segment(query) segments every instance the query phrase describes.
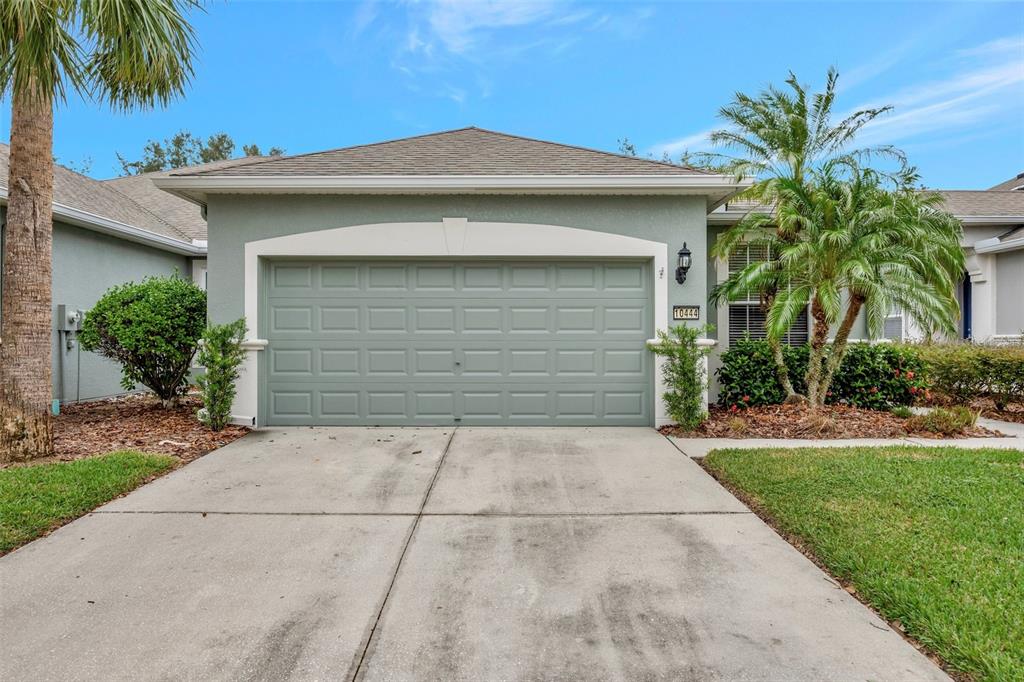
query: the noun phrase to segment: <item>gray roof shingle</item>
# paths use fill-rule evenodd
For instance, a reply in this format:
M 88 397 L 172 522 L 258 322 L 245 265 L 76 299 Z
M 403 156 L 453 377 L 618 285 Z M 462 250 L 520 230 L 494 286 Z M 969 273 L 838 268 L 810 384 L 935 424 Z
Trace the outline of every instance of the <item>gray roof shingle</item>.
M 471 127 L 395 140 L 313 153 L 276 158 L 225 168 L 175 171 L 171 175 L 248 177 L 275 176 L 518 176 L 543 175 L 568 176 L 591 175 L 705 175 L 703 171 L 673 164 L 522 137 Z
M 1024 190 L 1024 172 L 1018 174 L 1014 177 L 990 188 L 990 190 Z
M 1002 217 L 1019 217 L 1024 216 L 1024 192 L 1019 191 L 975 190 L 938 190 L 937 194 L 942 195 L 947 210 L 958 217 L 963 218 Z
M 54 169 L 54 202 L 98 216 L 163 236 L 187 242 L 191 242 L 191 236 L 138 203 L 130 197 L 103 183 L 55 164 Z M 7 188 L 10 146 L 0 142 L 0 187 Z
M 173 173 L 229 168 L 274 157 L 242 157 L 240 158 L 218 161 L 191 167 L 175 169 L 171 171 L 160 171 L 109 179 L 100 182 L 128 196 L 183 232 L 191 239 L 207 240 L 207 224 L 197 204 L 159 189 L 153 182 L 154 178 L 165 177 Z

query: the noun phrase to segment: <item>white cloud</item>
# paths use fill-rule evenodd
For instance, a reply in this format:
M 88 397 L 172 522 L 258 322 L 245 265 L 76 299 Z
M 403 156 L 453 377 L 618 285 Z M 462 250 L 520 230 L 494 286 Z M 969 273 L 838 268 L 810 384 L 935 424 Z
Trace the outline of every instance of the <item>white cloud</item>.
M 959 51 L 956 69 L 945 78 L 909 86 L 868 103 L 863 106 L 877 106 L 881 103 L 894 105 L 893 112 L 878 118 L 865 127 L 859 142 L 865 144 L 893 144 L 937 131 L 947 134 L 970 127 L 975 127 L 1010 116 L 1016 116 L 1018 121 L 1024 120 L 1024 36 L 1013 36 Z
M 710 150 L 709 135 L 716 129 L 710 128 L 700 132 L 671 140 L 658 143 L 654 145 L 648 150 L 651 155 L 657 158 L 667 155 L 673 159 L 685 152 L 697 152 Z
M 408 77 L 406 87 L 415 88 L 417 80 L 436 78 L 439 82 L 423 88 L 462 104 L 471 97 L 489 97 L 497 86 L 494 80 L 494 67 L 535 60 L 539 52 L 553 58 L 563 58 L 589 35 L 598 33 L 620 39 L 624 30 L 635 36 L 654 12 L 649 8 L 632 5 L 604 6 L 601 14 L 572 0 L 396 0 L 390 13 L 378 12 L 376 6 L 361 5 L 354 20 L 360 24 L 360 32 L 372 22 L 374 29 L 383 29 L 396 38 L 391 63 L 394 68 Z M 450 83 L 458 81 L 461 93 L 456 100 L 450 92 Z

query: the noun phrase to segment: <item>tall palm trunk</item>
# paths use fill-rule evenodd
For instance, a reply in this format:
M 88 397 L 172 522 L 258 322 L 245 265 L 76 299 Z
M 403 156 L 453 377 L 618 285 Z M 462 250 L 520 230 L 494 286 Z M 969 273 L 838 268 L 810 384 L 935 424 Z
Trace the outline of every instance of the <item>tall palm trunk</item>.
M 829 327 L 826 313 L 816 294 L 812 299 L 811 310 L 814 325 L 812 334 L 806 379 L 808 400 L 811 411 L 815 411 L 819 407 L 824 404 L 825 393 L 822 387 L 825 353 L 827 346 Z
M 0 460 L 17 460 L 49 455 L 53 452 L 52 429 L 49 411 L 51 396 L 52 306 L 51 281 L 53 170 L 52 147 L 52 103 L 17 91 L 13 94 L 7 216 L 4 232 L 0 344 Z

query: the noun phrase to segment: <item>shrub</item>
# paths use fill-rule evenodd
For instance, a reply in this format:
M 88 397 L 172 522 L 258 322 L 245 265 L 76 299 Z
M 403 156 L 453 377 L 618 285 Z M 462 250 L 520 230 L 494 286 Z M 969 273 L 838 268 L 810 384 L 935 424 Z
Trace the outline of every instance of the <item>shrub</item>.
M 235 383 L 239 375 L 239 367 L 244 357 L 242 346 L 246 330 L 245 321 L 241 319 L 231 323 L 209 326 L 205 331 L 199 353 L 199 364 L 205 368 L 205 372 L 198 380 L 204 407 L 199 414 L 199 419 L 213 431 L 221 431 L 230 421 L 230 410 L 236 394 Z
M 1012 403 L 1024 405 L 1024 345 L 994 345 L 963 343 L 923 344 L 914 347 L 926 366 L 931 387 L 940 397 L 958 404 L 967 404 L 981 396 L 991 397 L 997 409 L 1002 410 Z
M 870 409 L 883 410 L 896 405 L 909 405 L 925 395 L 927 388 L 926 373 L 923 363 L 913 347 L 886 343 L 871 344 L 865 343 L 851 343 L 832 383 L 830 402 Z
M 707 380 L 704 360 L 708 350 L 697 345 L 698 336 L 708 331 L 709 327 L 688 327 L 680 324 L 666 332 L 658 330 L 658 343 L 651 345 L 651 350 L 665 358 L 662 370 L 665 383 L 669 389 L 664 395 L 668 413 L 679 426 L 688 430 L 696 429 L 707 417 L 707 407 L 704 396 Z
M 977 422 L 978 414 L 965 406 L 955 406 L 953 407 L 937 407 L 925 414 L 915 415 L 906 420 L 907 430 L 913 432 L 923 431 L 947 436 L 962 435 Z
M 826 402 L 870 409 L 887 409 L 893 405 L 911 405 L 926 389 L 923 365 L 914 347 L 886 344 L 851 343 L 834 378 Z M 778 378 L 770 346 L 766 340 L 743 339 L 737 342 L 721 356 L 722 365 L 716 373 L 720 386 L 719 402 L 723 405 L 745 407 L 782 403 L 786 396 Z M 795 390 L 800 394 L 809 356 L 808 346 L 783 346 L 783 355 Z
M 747 407 L 780 404 L 785 400 L 786 394 L 779 380 L 770 345 L 765 340 L 753 340 L 748 337 L 737 341 L 721 356 L 722 366 L 715 371 L 720 386 L 719 401 L 721 405 Z M 794 389 L 799 393 L 806 391 L 803 383 L 808 357 L 808 346 L 796 347 L 785 345 L 781 347 Z
M 914 416 L 914 412 L 907 406 L 903 405 L 899 405 L 892 408 L 891 412 L 894 416 L 905 419 L 909 418 Z
M 205 325 L 206 311 L 206 293 L 189 280 L 172 276 L 148 278 L 140 283 L 132 282 L 110 288 L 86 315 L 79 338 L 83 348 L 119 362 L 122 366 L 122 387 L 131 391 L 138 383 L 148 387 L 160 398 L 165 407 L 174 405 L 187 388 L 187 375 Z

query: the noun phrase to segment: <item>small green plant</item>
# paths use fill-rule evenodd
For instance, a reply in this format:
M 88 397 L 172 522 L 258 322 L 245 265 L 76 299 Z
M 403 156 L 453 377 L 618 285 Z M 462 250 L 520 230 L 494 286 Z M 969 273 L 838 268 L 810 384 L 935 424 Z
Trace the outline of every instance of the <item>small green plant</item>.
M 669 416 L 682 428 L 692 431 L 707 418 L 707 407 L 704 396 L 707 385 L 707 376 L 704 360 L 709 350 L 697 344 L 699 336 L 710 331 L 711 327 L 688 327 L 680 324 L 666 332 L 659 330 L 657 343 L 650 345 L 652 351 L 665 358 L 662 369 L 664 381 L 668 389 L 664 395 Z
M 937 407 L 924 414 L 911 416 L 907 421 L 907 428 L 911 431 L 923 431 L 947 436 L 962 435 L 977 423 L 978 413 L 965 406 L 954 406 L 952 407 Z
M 140 283 L 131 282 L 110 288 L 86 315 L 79 338 L 83 348 L 119 362 L 122 366 L 122 388 L 132 391 L 139 383 L 152 390 L 161 400 L 165 408 L 173 406 L 187 389 L 187 378 L 206 320 L 206 293 L 192 282 L 177 276 L 147 278 Z
M 232 404 L 236 395 L 235 382 L 239 375 L 239 368 L 244 357 L 242 345 L 246 331 L 245 321 L 241 319 L 227 324 L 209 326 L 204 333 L 199 355 L 199 364 L 205 368 L 205 373 L 197 379 L 202 397 L 204 407 L 199 413 L 199 419 L 213 431 L 220 431 L 229 423 Z
M 905 419 L 912 417 L 914 414 L 912 410 L 908 407 L 904 405 L 897 405 L 891 409 L 891 412 L 894 416 Z

